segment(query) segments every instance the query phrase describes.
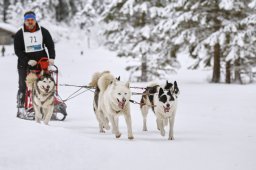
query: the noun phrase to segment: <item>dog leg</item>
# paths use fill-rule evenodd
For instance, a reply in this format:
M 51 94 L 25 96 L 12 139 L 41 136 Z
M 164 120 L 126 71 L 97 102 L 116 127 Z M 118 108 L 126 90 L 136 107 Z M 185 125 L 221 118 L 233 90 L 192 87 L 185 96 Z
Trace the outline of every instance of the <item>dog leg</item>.
M 143 107 L 142 105 L 141 111 L 143 118 L 143 131 L 147 131 L 147 117 L 149 109 L 150 108 L 146 105 L 144 105 Z
M 48 125 L 49 122 L 52 116 L 54 108 L 54 106 L 49 106 L 49 108 L 43 108 L 44 114 L 45 112 L 44 124 L 47 125 Z
M 35 120 L 37 123 L 41 123 L 42 117 L 42 115 L 40 111 L 40 108 L 36 107 L 38 106 L 33 105 L 33 106 L 35 113 Z
M 103 112 L 101 112 L 101 116 L 103 120 L 104 124 L 103 125 L 106 130 L 110 130 L 109 121 L 107 117 L 105 116 Z
M 104 129 L 102 128 L 104 127 L 102 123 L 99 123 L 100 134 L 101 133 L 105 133 Z
M 169 119 L 169 129 L 170 127 L 169 132 L 169 136 L 168 140 L 174 140 L 173 132 L 174 122 L 174 117 L 170 118 Z
M 100 133 L 105 133 L 104 129 L 102 128 L 104 127 L 103 123 L 100 118 L 100 113 L 97 112 L 99 111 L 95 109 L 95 112 L 96 118 L 99 124 L 99 127 Z
M 115 124 L 118 130 L 119 130 L 119 117 L 117 116 L 115 117 L 114 118 Z
M 109 121 L 108 117 L 104 116 L 104 119 L 106 123 L 109 127 L 108 131 L 110 129 L 109 122 Z
M 110 128 L 110 127 L 106 118 L 104 114 L 101 110 L 96 110 L 96 115 L 99 121 L 105 129 L 109 130 Z
M 97 119 L 99 124 L 99 128 L 100 132 L 99 130 L 100 133 L 105 133 L 104 129 L 104 125 L 103 124 L 99 119 L 98 117 Z
M 41 123 L 38 117 L 36 116 L 35 115 L 35 120 L 37 123 Z
M 158 118 L 157 117 L 158 126 L 159 124 L 160 132 L 161 136 L 165 136 L 165 133 L 163 120 L 162 120 Z
M 128 134 L 128 139 L 132 140 L 133 139 L 134 139 L 132 130 L 131 121 L 131 116 L 129 112 L 125 114 L 124 115 L 126 122 Z
M 167 126 L 168 126 L 168 119 L 164 119 L 163 121 L 164 123 L 164 127 Z
M 101 123 L 102 126 L 102 128 L 105 128 L 106 130 L 110 130 L 109 121 L 107 117 L 105 117 L 105 115 L 103 115 L 103 113 L 102 113 L 102 118 L 103 118 L 103 120 L 105 123 Z M 105 133 L 105 131 L 103 130 L 103 133 Z M 105 126 L 104 125 L 105 124 Z M 106 127 L 105 127 L 106 126 Z
M 114 118 L 115 120 L 114 116 L 110 115 L 109 118 L 110 121 L 112 125 L 112 133 L 114 133 L 116 137 L 116 138 L 120 138 L 121 134 L 119 131 L 119 129 L 117 129 L 117 127 L 115 123 L 115 122 Z
M 156 118 L 157 129 L 160 130 L 160 127 L 159 122 Z

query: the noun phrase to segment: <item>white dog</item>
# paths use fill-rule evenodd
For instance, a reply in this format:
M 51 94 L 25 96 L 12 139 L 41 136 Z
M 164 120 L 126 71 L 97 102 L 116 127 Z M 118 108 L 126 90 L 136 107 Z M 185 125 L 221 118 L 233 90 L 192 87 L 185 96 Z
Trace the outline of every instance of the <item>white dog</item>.
M 119 115 L 124 115 L 126 121 L 128 132 L 128 139 L 133 139 L 134 137 L 133 136 L 131 123 L 130 106 L 129 101 L 131 96 L 131 92 L 129 88 L 129 83 L 125 83 L 117 80 L 113 75 L 108 72 L 104 72 L 106 73 L 98 73 L 94 74 L 93 78 L 92 85 L 96 83 L 97 81 L 98 95 L 98 99 L 94 101 L 96 107 L 94 107 L 100 126 L 105 127 L 103 128 L 109 129 L 108 120 L 109 120 L 112 126 L 112 131 L 115 135 L 117 139 L 118 138 L 122 135 L 119 131 L 118 120 Z
M 179 89 L 175 80 L 174 85 L 167 82 L 164 88 L 163 88 L 156 84 L 154 84 L 148 87 L 146 91 L 149 95 L 143 95 L 141 101 L 141 110 L 143 117 L 143 130 L 147 132 L 147 127 L 146 122 L 147 116 L 149 109 L 149 105 L 151 105 L 154 112 L 156 116 L 157 127 L 160 131 L 162 136 L 165 136 L 165 131 L 164 126 L 167 126 L 169 120 L 169 140 L 174 140 L 173 130 L 176 112 L 177 106 L 177 98 L 179 93 Z
M 53 78 L 52 78 L 50 74 L 47 74 L 42 71 L 39 77 L 39 78 L 33 73 L 31 73 L 27 76 L 26 81 L 27 86 L 29 90 L 32 90 L 32 98 L 33 108 L 35 112 L 35 118 L 36 122 L 40 123 L 41 119 L 47 126 L 52 116 L 54 109 L 54 102 L 55 86 L 55 82 Z

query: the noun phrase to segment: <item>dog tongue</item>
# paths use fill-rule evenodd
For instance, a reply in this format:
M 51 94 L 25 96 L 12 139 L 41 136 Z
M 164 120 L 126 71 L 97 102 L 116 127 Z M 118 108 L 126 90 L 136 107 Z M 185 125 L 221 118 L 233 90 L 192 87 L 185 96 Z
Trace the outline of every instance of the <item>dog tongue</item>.
M 164 112 L 169 112 L 170 108 L 169 107 L 165 108 L 164 106 Z
M 125 102 L 119 102 L 118 105 L 121 109 L 123 109 L 125 104 Z

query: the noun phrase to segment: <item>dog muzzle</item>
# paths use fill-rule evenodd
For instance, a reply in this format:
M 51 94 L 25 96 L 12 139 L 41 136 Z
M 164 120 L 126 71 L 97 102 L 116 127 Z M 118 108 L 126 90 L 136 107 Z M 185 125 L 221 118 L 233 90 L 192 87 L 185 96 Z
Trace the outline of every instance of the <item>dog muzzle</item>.
M 164 107 L 163 105 L 164 111 L 165 113 L 169 112 L 171 108 L 172 107 Z
M 118 103 L 118 107 L 122 109 L 124 109 L 125 103 L 126 103 L 126 99 L 122 99 L 121 101 L 118 99 L 117 98 Z
M 50 90 L 50 87 L 46 87 L 45 89 L 44 85 L 42 88 L 44 89 L 47 94 Z

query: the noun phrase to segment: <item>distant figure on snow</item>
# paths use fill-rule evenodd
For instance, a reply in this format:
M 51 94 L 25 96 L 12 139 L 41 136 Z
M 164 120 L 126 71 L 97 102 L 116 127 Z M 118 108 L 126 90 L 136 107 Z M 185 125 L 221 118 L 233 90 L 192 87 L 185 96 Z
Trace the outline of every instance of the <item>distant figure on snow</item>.
M 5 55 L 5 47 L 3 46 L 1 50 L 2 54 L 2 57 L 6 56 Z

